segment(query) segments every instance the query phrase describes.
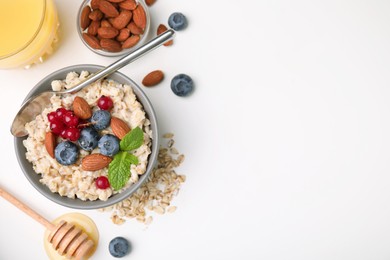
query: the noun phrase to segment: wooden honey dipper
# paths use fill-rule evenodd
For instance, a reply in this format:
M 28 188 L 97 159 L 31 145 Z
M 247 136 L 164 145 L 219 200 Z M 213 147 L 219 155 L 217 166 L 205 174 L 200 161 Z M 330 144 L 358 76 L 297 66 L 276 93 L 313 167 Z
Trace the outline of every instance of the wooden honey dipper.
M 87 234 L 73 224 L 67 222 L 62 220 L 57 226 L 53 224 L 19 200 L 1 188 L 0 189 L 0 196 L 4 198 L 28 215 L 47 228 L 50 232 L 48 239 L 52 245 L 55 250 L 61 255 L 65 255 L 69 258 L 73 257 L 78 260 L 83 259 L 88 255 L 94 246 L 94 242 L 89 238 Z

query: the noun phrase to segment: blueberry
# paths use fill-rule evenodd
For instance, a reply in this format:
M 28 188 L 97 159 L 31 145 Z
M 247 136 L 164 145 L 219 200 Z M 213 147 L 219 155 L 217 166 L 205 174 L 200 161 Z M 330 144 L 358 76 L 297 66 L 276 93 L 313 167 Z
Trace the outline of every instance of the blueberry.
M 109 112 L 105 110 L 98 110 L 94 112 L 92 116 L 91 121 L 94 124 L 94 128 L 97 130 L 102 130 L 106 128 L 107 128 L 110 123 L 111 117 L 110 112 Z
M 83 129 L 82 128 L 78 142 L 79 146 L 83 149 L 87 151 L 91 151 L 98 146 L 99 136 L 98 132 L 92 127 L 88 127 Z
M 190 94 L 192 92 L 193 88 L 193 82 L 191 78 L 188 75 L 184 74 L 178 74 L 180 75 L 176 75 L 171 81 L 171 88 L 174 93 L 179 96 L 186 96 Z
M 79 150 L 77 146 L 73 143 L 69 141 L 65 141 L 58 144 L 55 149 L 55 157 L 58 162 L 63 165 L 69 165 L 73 164 L 77 161 Z
M 99 141 L 98 144 L 99 150 L 100 148 L 100 153 L 107 156 L 112 156 L 118 153 L 120 146 L 119 144 L 120 140 L 115 136 L 111 134 L 107 134 L 103 136 L 102 136 Z
M 176 31 L 179 31 L 183 29 L 187 26 L 187 20 L 185 16 L 181 13 L 177 12 L 170 14 L 168 21 L 169 26 Z
M 109 244 L 109 251 L 111 255 L 118 258 L 123 257 L 129 252 L 130 247 L 129 243 L 125 238 L 121 237 L 117 237 L 113 239 L 112 239 Z

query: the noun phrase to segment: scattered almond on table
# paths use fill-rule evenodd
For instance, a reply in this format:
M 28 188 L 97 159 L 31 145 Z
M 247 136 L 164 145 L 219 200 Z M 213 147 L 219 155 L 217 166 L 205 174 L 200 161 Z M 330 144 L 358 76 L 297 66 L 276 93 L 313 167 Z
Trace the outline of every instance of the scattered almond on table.
M 160 70 L 156 70 L 149 73 L 143 78 L 142 83 L 144 86 L 149 87 L 154 86 L 160 83 L 164 78 L 164 73 Z
M 159 35 L 168 30 L 168 29 L 164 24 L 160 24 L 157 29 L 157 35 Z M 171 46 L 173 44 L 173 40 L 170 40 L 165 43 L 164 42 L 164 46 Z

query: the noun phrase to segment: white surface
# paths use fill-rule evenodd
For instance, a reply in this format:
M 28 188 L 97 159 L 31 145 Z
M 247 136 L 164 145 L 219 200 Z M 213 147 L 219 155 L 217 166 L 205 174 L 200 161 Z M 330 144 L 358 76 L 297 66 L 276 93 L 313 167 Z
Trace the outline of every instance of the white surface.
M 94 259 L 101 260 L 112 259 L 107 250 L 109 240 L 118 235 L 127 237 L 133 243 L 133 251 L 126 259 L 374 259 L 390 259 L 390 120 L 390 90 L 389 86 L 390 52 L 390 2 L 383 0 L 340 0 L 320 1 L 316 0 L 230 1 L 185 1 L 159 0 L 151 9 L 154 30 L 160 22 L 166 23 L 169 13 L 180 11 L 187 15 L 190 27 L 176 35 L 174 47 L 159 49 L 121 70 L 138 82 L 150 70 L 161 69 L 167 73 L 162 85 L 145 90 L 156 108 L 162 132 L 175 132 L 177 149 L 186 154 L 186 161 L 178 171 L 187 176 L 187 181 L 173 203 L 179 207 L 175 213 L 156 217 L 147 229 L 134 220 L 120 226 L 112 225 L 108 214 L 92 211 L 82 211 L 97 223 L 102 239 Z M 86 63 L 109 65 L 114 59 L 94 55 L 79 41 L 75 28 L 75 16 L 80 1 L 57 1 L 61 19 L 62 39 L 59 49 L 49 60 L 28 70 L 0 71 L 2 94 L 0 124 L 2 173 L 0 183 L 49 219 L 74 210 L 59 206 L 42 197 L 28 182 L 20 170 L 13 151 L 13 139 L 9 132 L 9 126 L 25 95 L 43 77 L 53 71 L 69 65 Z M 42 243 L 43 228 L 0 198 L 0 259 L 45 259 Z M 185 98 L 174 97 L 169 88 L 170 78 L 182 72 L 192 75 L 197 87 L 192 96 Z

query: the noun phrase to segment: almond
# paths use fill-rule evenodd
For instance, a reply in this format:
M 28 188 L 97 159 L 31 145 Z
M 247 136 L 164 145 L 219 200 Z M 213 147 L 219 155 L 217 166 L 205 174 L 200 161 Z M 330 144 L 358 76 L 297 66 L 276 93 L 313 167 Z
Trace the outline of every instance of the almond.
M 98 39 L 94 36 L 90 35 L 86 33 L 82 33 L 84 34 L 82 36 L 86 43 L 91 47 L 95 49 L 101 49 L 101 47 Z
M 99 37 L 101 38 L 110 39 L 116 37 L 119 33 L 118 29 L 117 29 L 113 27 L 100 27 L 97 32 Z
M 119 139 L 123 139 L 123 138 L 131 129 L 124 121 L 116 117 L 112 117 L 110 123 L 111 128 L 113 132 Z
M 128 28 L 124 28 L 120 30 L 119 34 L 116 38 L 117 41 L 122 42 L 126 40 L 130 35 L 130 30 Z
M 91 7 L 93 10 L 98 9 L 99 9 L 99 6 L 100 0 L 91 0 Z
M 89 15 L 91 12 L 91 10 L 89 6 L 85 6 L 82 10 L 80 17 L 80 27 L 84 30 L 88 27 L 91 21 L 90 17 L 89 19 Z
M 103 19 L 100 24 L 101 27 L 112 27 L 111 23 L 107 20 L 105 19 Z
M 137 6 L 137 2 L 134 0 L 126 0 L 124 1 L 120 3 L 119 2 L 119 7 L 126 10 L 132 10 L 130 11 L 134 10 Z
M 103 155 L 99 153 L 94 153 L 96 154 L 91 154 L 84 157 L 81 162 L 81 168 L 85 171 L 96 171 L 104 168 L 108 166 L 112 160 L 110 157 Z
M 144 30 L 146 26 L 146 14 L 144 8 L 143 9 L 142 5 L 138 5 L 133 11 L 133 20 L 135 24 L 139 27 Z
M 117 17 L 113 19 L 112 23 L 113 27 L 117 28 L 119 30 L 126 27 L 130 21 L 132 17 L 132 12 L 127 10 L 124 10 L 120 12 L 120 13 Z
M 99 3 L 99 7 L 100 11 L 101 11 L 108 17 L 117 17 L 119 14 L 118 10 L 116 9 L 114 5 L 109 2 L 105 0 L 101 0 Z
M 111 39 L 101 39 L 100 42 L 101 47 L 106 50 L 112 52 L 118 52 L 122 50 L 122 47 L 120 43 L 115 40 Z
M 164 77 L 164 73 L 160 70 L 157 70 L 153 71 L 148 74 L 143 78 L 142 83 L 144 86 L 148 87 L 156 85 L 162 81 Z
M 119 3 L 125 1 L 123 0 L 107 0 L 110 2 L 115 3 Z
M 54 158 L 54 151 L 56 144 L 56 137 L 54 133 L 50 132 L 46 132 L 45 139 L 45 147 L 49 155 L 53 158 Z
M 140 40 L 140 36 L 138 35 L 133 35 L 131 36 L 127 39 L 127 40 L 123 42 L 122 47 L 123 49 L 127 49 L 135 46 Z
M 96 36 L 98 29 L 100 26 L 100 21 L 92 21 L 90 25 L 89 26 L 87 31 L 89 35 L 91 35 Z
M 73 103 L 73 111 L 76 116 L 84 120 L 90 118 L 92 115 L 92 111 L 89 105 L 85 99 L 77 96 L 74 100 Z
M 133 21 L 129 23 L 127 27 L 130 31 L 133 34 L 139 35 L 144 33 L 143 29 L 139 28 Z
M 97 10 L 93 10 L 89 15 L 89 18 L 93 21 L 99 21 L 103 18 L 103 14 L 98 8 Z
M 156 1 L 157 0 L 145 0 L 145 3 L 149 6 L 153 5 Z
M 157 35 L 159 35 L 168 30 L 166 26 L 162 24 L 160 24 L 157 29 Z M 164 42 L 164 46 L 169 46 L 173 44 L 173 40 L 170 40 L 165 43 Z

